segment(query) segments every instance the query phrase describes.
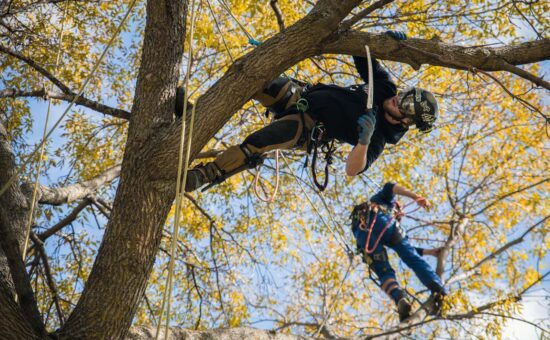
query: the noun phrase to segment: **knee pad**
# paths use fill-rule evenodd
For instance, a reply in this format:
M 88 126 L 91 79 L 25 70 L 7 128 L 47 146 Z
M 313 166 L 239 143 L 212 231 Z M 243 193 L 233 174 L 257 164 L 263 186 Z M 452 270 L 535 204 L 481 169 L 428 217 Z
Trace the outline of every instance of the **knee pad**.
M 260 130 L 255 132 L 247 137 L 243 142 L 243 145 L 248 144 L 258 149 L 262 149 L 269 146 L 287 143 L 288 142 L 294 139 L 298 131 L 299 123 L 297 120 L 285 119 L 287 120 L 279 120 L 274 122 Z

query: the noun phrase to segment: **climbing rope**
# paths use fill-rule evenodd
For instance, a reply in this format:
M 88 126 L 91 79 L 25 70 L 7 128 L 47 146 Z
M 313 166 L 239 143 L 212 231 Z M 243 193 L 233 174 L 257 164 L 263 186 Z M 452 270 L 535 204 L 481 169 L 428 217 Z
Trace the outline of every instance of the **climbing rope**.
M 35 204 L 38 187 L 39 179 L 45 151 L 45 143 L 43 143 L 40 148 L 40 155 L 38 161 L 32 195 L 31 204 L 25 231 L 25 237 L 22 258 L 25 262 L 32 224 L 34 217 Z M 68 7 L 68 1 L 65 4 L 61 21 L 61 25 L 58 37 L 58 42 L 56 59 L 53 72 L 54 76 L 57 73 L 60 62 L 62 52 L 61 47 L 63 37 L 65 21 Z M 44 140 L 46 137 L 51 110 L 51 98 L 48 96 L 48 103 L 42 139 Z M 49 90 L 54 86 L 50 83 Z M 43 85 L 44 89 L 46 89 L 45 84 Z M 45 91 L 48 93 L 49 89 Z
M 301 190 L 306 197 L 309 203 L 324 225 L 329 229 L 337 243 L 341 246 L 351 259 L 353 256 L 353 252 L 341 235 L 336 232 L 324 219 L 312 200 L 303 187 L 298 177 L 294 172 L 285 156 L 281 152 L 281 155 L 288 169 L 289 168 L 292 175 L 296 180 Z M 234 59 L 222 32 L 220 26 L 212 8 L 210 1 L 206 0 L 210 11 L 217 29 L 223 42 L 225 48 L 232 62 L 234 62 Z M 232 13 L 228 6 L 221 0 L 219 1 L 248 38 L 250 43 L 257 46 L 256 41 L 248 32 L 235 16 Z M 276 150 L 276 182 L 275 189 L 269 201 L 273 201 L 278 190 L 279 178 L 279 162 L 278 164 L 279 156 L 279 150 Z M 321 195 L 320 197 L 330 217 L 334 224 L 342 229 L 335 221 L 323 197 Z M 264 202 L 267 201 L 257 193 L 257 183 L 260 171 L 258 170 L 255 179 L 255 187 L 254 189 L 257 197 Z M 253 106 L 257 114 L 263 119 L 263 117 L 260 112 L 255 103 L 253 101 Z
M 262 44 L 262 42 L 254 39 L 252 36 L 240 22 L 233 14 L 229 7 L 225 2 L 224 0 L 219 0 L 220 4 L 224 7 L 229 14 L 234 20 L 247 37 L 248 41 L 251 45 L 258 46 Z
M 264 202 L 269 203 L 273 202 L 275 200 L 278 190 L 280 180 L 279 171 L 279 150 L 275 150 L 275 172 L 276 176 L 275 187 L 272 193 L 269 197 L 265 197 L 260 195 L 258 190 L 259 182 L 259 178 L 261 173 L 261 169 L 262 165 L 259 166 L 256 173 L 254 181 L 254 192 L 258 199 L 259 199 Z
M 186 183 L 188 170 L 193 133 L 196 106 L 192 107 L 189 129 L 189 134 L 187 142 L 187 148 L 185 156 L 185 162 L 183 162 L 183 157 L 186 133 L 186 122 L 188 99 L 188 91 L 193 49 L 193 42 L 194 28 L 196 16 L 195 0 L 193 0 L 191 7 L 191 24 L 189 38 L 188 61 L 184 84 L 185 92 L 181 127 L 176 190 L 176 203 L 174 220 L 172 232 L 171 247 L 167 278 L 160 311 L 156 332 L 155 339 L 158 340 L 162 323 L 163 314 L 166 306 L 166 322 L 165 326 L 164 339 L 168 339 L 170 316 L 171 296 L 173 281 L 173 275 L 176 252 L 177 244 L 179 237 L 180 220 L 181 204 L 185 186 L 181 183 Z
M 0 190 L 0 196 L 2 196 L 9 186 L 10 187 L 23 170 L 35 156 L 56 129 L 78 99 L 83 93 L 86 87 L 102 62 L 105 56 L 119 34 L 123 26 L 130 14 L 137 0 L 132 0 L 125 14 L 107 44 L 99 58 L 94 65 L 91 71 L 85 79 L 80 89 L 68 106 L 46 135 L 30 154 L 24 159 L 10 179 L 5 184 Z
M 278 148 L 275 152 L 275 172 L 276 178 L 275 183 L 275 187 L 272 193 L 269 197 L 265 197 L 260 195 L 258 189 L 262 165 L 261 164 L 258 166 L 254 181 L 254 192 L 257 198 L 263 202 L 270 203 L 274 201 L 276 197 L 278 190 L 280 181 L 279 168 L 279 151 Z M 234 58 L 231 52 L 223 34 L 220 27 L 219 23 L 213 10 L 210 1 L 206 0 L 208 7 L 227 53 L 232 63 L 234 62 Z M 253 38 L 239 21 L 232 13 L 225 3 L 222 3 L 224 7 L 245 34 L 249 39 L 249 43 L 253 45 L 257 46 L 261 44 Z M 255 103 L 253 102 L 253 107 L 258 115 L 263 119 L 263 117 L 260 112 Z

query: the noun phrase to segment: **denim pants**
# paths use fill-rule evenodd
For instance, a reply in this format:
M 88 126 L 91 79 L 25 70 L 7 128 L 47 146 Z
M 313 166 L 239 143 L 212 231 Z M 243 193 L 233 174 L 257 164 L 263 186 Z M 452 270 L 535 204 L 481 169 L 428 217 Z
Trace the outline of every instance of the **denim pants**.
M 373 252 L 369 256 L 372 260 L 370 267 L 376 274 L 380 285 L 390 278 L 396 280 L 395 270 L 390 265 L 386 251 L 386 247 L 393 249 L 405 264 L 412 269 L 423 285 L 433 292 L 438 292 L 445 293 L 445 290 L 439 277 L 426 261 L 421 257 L 413 246 L 408 242 L 408 237 L 404 237 L 400 242 L 395 243 L 391 242 L 393 233 L 398 232 L 395 222 L 390 221 L 390 217 L 382 213 L 378 213 L 369 242 L 369 251 L 373 247 L 381 232 L 388 222 L 391 223 L 377 245 Z M 359 225 L 354 225 L 352 230 L 357 242 L 357 247 L 364 250 L 368 235 L 369 224 L 364 231 L 357 226 Z

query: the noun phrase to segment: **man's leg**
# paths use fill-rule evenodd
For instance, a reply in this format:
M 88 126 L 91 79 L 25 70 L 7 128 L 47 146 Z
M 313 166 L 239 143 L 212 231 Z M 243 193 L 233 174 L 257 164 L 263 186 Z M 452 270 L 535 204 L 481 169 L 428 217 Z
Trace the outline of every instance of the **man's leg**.
M 393 249 L 408 267 L 412 269 L 423 284 L 434 293 L 445 295 L 446 293 L 445 289 L 439 277 L 429 265 L 408 242 L 408 238 L 405 237 L 398 243 L 389 246 Z
M 380 286 L 384 292 L 393 299 L 397 307 L 400 321 L 404 320 L 410 316 L 411 306 L 407 300 L 404 292 L 401 288 L 396 280 L 395 270 L 390 265 L 386 250 L 382 245 L 379 245 L 373 253 L 369 255 L 371 261 L 370 268 L 374 271 L 378 278 Z
M 290 149 L 296 146 L 299 141 L 303 131 L 302 124 L 302 120 L 299 114 L 292 114 L 284 117 L 255 132 L 247 137 L 241 145 L 232 146 L 222 153 L 217 156 L 215 160 L 204 165 L 200 165 L 189 171 L 185 189 L 187 192 L 196 190 L 205 184 L 213 182 L 217 180 L 224 179 L 248 168 L 247 164 L 253 162 L 256 158 L 269 151 L 277 149 Z M 305 115 L 306 128 L 311 129 L 314 123 L 312 119 L 307 115 Z

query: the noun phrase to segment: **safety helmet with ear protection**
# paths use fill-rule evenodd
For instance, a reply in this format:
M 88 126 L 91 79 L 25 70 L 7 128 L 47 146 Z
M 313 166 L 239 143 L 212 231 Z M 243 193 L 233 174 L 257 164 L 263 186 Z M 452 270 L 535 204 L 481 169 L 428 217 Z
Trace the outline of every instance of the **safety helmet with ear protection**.
M 426 90 L 416 87 L 410 87 L 398 94 L 398 107 L 401 113 L 406 117 L 411 118 L 418 129 L 423 132 L 428 132 L 432 130 L 439 115 L 439 106 L 433 94 Z

